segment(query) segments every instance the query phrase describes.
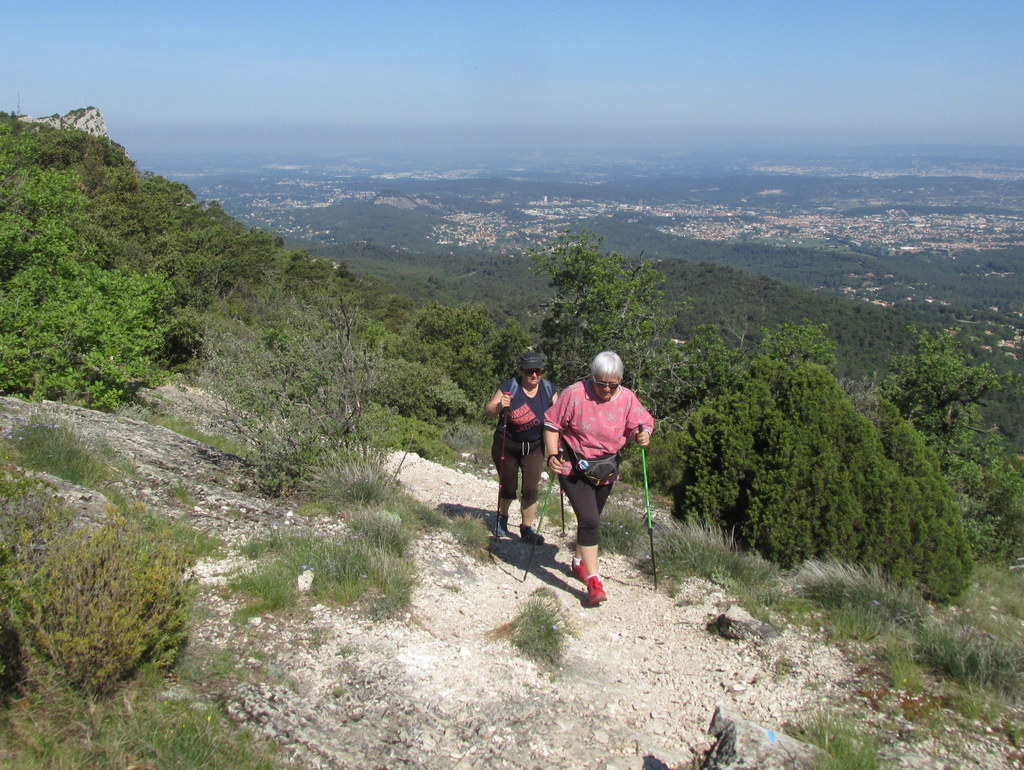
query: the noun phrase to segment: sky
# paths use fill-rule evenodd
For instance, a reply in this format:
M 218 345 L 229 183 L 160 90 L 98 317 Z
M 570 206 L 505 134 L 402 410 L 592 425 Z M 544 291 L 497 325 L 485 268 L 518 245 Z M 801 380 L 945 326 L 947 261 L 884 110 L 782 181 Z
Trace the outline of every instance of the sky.
M 850 0 L 839 5 L 823 0 L 619 0 L 392 1 L 300 0 L 35 1 L 5 3 L 0 15 L 5 51 L 0 60 L 0 110 L 42 116 L 92 105 L 102 110 L 111 138 L 135 152 L 301 152 L 330 155 L 353 151 L 419 148 L 693 150 L 893 144 L 1024 145 L 1024 2 L 1020 0 Z

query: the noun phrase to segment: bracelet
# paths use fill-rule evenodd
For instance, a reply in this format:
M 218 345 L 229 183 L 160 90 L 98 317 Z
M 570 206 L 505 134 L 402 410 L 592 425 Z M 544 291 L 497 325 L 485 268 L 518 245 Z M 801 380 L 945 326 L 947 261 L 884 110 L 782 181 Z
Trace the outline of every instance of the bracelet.
M 561 456 L 557 453 L 552 453 L 554 454 L 548 454 L 547 457 L 548 462 L 551 458 Z

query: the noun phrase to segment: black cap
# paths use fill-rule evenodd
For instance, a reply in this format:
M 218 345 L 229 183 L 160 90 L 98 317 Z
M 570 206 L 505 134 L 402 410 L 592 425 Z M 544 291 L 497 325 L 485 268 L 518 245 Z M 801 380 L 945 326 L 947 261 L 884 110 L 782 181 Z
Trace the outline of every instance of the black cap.
M 538 352 L 528 351 L 521 356 L 519 364 L 520 368 L 524 370 L 535 369 L 542 369 L 544 366 L 544 360 L 542 355 Z

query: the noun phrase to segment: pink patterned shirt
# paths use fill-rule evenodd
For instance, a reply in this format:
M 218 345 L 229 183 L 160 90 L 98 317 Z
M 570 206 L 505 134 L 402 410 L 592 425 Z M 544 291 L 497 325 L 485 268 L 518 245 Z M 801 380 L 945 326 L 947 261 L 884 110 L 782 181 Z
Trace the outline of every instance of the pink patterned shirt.
M 564 389 L 557 402 L 546 411 L 544 416 L 545 428 L 561 432 L 563 441 L 580 457 L 590 459 L 617 452 L 643 428 L 652 433 L 655 421 L 633 392 L 622 385 L 609 401 L 603 402 L 596 399 L 588 381 L 580 380 Z

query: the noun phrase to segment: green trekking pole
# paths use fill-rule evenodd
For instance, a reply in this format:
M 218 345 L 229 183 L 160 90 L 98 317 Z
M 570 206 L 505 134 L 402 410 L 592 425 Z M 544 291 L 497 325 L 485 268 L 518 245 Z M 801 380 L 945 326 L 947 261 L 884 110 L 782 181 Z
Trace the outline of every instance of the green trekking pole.
M 650 542 L 650 549 L 655 590 L 657 590 L 657 574 L 654 545 L 653 532 L 653 526 L 650 501 L 645 447 L 641 447 L 641 452 L 643 473 L 646 504 L 646 513 Z
M 546 492 L 544 503 L 540 510 L 537 521 L 537 526 L 536 531 L 539 535 L 543 522 L 544 516 L 553 486 L 554 477 L 552 476 L 547 493 Z M 522 581 L 525 582 L 527 576 L 532 562 L 537 544 L 537 539 L 534 539 L 531 548 L 530 553 Z

